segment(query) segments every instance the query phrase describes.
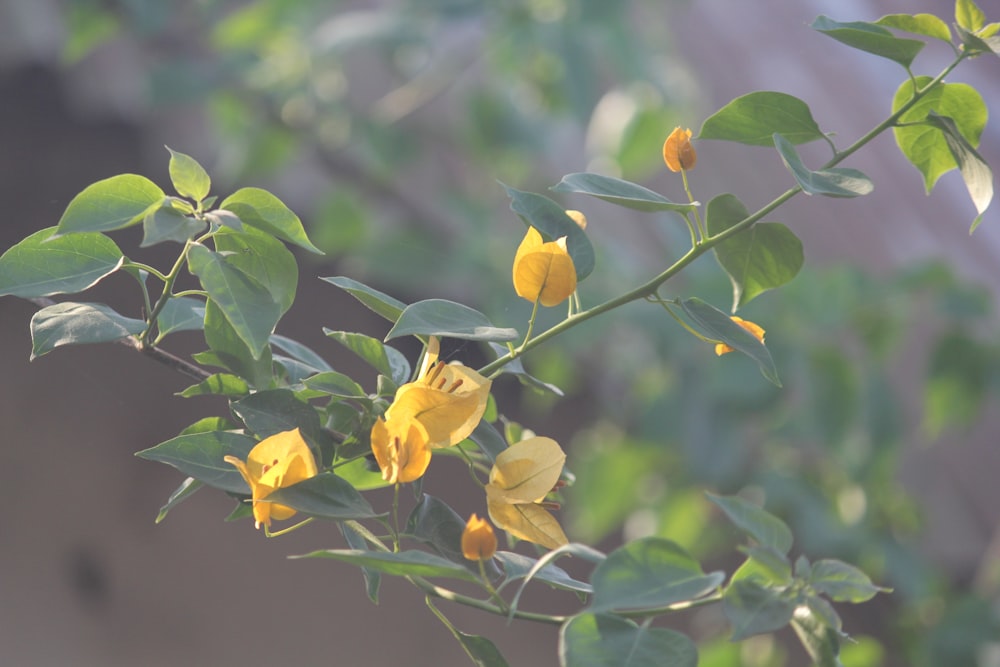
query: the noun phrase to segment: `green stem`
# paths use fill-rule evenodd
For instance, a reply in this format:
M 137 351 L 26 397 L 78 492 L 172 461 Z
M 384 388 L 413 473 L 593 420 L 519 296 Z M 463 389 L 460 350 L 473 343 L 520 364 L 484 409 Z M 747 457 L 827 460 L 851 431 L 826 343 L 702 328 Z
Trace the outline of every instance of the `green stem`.
M 156 325 L 156 321 L 166 304 L 172 296 L 172 288 L 186 260 L 188 251 L 191 245 L 190 238 L 185 244 L 175 263 L 168 274 L 164 278 L 164 285 L 160 296 L 150 312 L 148 317 L 146 330 L 140 335 L 139 340 L 140 346 L 144 347 L 148 345 L 150 336 Z

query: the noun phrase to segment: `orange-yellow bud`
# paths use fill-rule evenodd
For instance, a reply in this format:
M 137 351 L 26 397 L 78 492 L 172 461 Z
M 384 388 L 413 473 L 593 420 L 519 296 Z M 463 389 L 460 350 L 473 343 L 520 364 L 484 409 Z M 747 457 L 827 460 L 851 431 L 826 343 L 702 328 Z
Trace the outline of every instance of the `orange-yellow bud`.
M 481 561 L 491 559 L 497 550 L 497 539 L 491 526 L 485 519 L 479 518 L 476 514 L 472 514 L 466 525 L 461 538 L 461 544 L 463 555 L 466 559 Z
M 690 170 L 695 167 L 697 160 L 697 154 L 690 141 L 692 133 L 690 129 L 683 130 L 678 126 L 673 130 L 664 143 L 663 148 L 663 157 L 667 167 L 672 171 Z
M 765 330 L 755 323 L 748 321 L 736 316 L 732 316 L 731 320 L 738 324 L 755 337 L 763 344 L 764 342 Z M 715 353 L 719 356 L 733 351 L 735 349 L 723 343 L 718 343 L 715 347 Z

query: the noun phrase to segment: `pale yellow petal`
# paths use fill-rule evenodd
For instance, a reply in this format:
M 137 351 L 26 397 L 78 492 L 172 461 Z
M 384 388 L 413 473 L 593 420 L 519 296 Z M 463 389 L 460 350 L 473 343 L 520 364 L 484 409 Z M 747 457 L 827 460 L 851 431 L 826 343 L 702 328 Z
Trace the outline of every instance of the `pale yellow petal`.
M 488 510 L 491 520 L 499 527 L 509 532 L 520 539 L 538 544 L 550 549 L 556 548 L 568 543 L 568 539 L 555 517 L 542 507 L 536 504 L 510 504 L 488 501 Z
M 531 503 L 542 499 L 551 491 L 559 479 L 565 462 L 566 455 L 556 441 L 548 437 L 536 436 L 514 444 L 498 456 L 490 473 L 489 482 L 486 489 L 488 498 L 509 503 Z

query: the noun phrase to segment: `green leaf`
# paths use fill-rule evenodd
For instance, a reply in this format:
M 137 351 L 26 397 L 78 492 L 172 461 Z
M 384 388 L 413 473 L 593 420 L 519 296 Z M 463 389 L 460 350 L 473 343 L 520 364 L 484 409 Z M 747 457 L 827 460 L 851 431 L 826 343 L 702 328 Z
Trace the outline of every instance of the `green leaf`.
M 812 23 L 811 27 L 851 47 L 889 59 L 909 68 L 913 60 L 925 45 L 923 41 L 896 37 L 889 31 L 873 23 L 861 22 L 839 22 L 822 15 Z
M 881 17 L 874 23 L 880 26 L 902 30 L 914 34 L 923 35 L 951 43 L 951 33 L 947 23 L 935 15 L 924 13 L 914 15 L 904 14 L 892 14 Z
M 394 553 L 363 551 L 365 550 L 321 550 L 298 556 L 291 556 L 291 558 L 328 558 L 368 568 L 386 574 L 397 576 L 412 576 L 454 578 L 470 581 L 478 580 L 478 576 L 473 574 L 464 567 L 439 556 L 424 552 L 411 550 Z
M 140 246 L 144 248 L 163 242 L 169 241 L 183 244 L 191 238 L 207 229 L 208 223 L 186 215 L 172 206 L 167 199 L 161 206 L 149 210 L 143 219 L 143 236 Z
M 188 297 L 176 297 L 168 300 L 161 311 L 157 319 L 158 334 L 160 338 L 171 333 L 189 330 L 204 330 L 206 306 L 204 300 Z
M 731 640 L 737 641 L 750 636 L 776 631 L 789 623 L 796 608 L 795 602 L 784 596 L 780 590 L 763 586 L 751 579 L 742 579 L 733 582 L 728 586 L 723 596 L 723 611 L 732 626 Z
M 905 157 L 920 171 L 924 178 L 925 190 L 929 193 L 941 175 L 957 166 L 948 143 L 939 127 L 927 122 L 930 112 L 953 119 L 958 130 L 970 146 L 977 147 L 987 118 L 987 109 L 980 94 L 971 86 L 961 83 L 941 83 L 934 87 L 900 117 L 899 122 L 902 126 L 895 126 L 893 130 L 897 145 Z M 893 112 L 897 111 L 913 97 L 914 91 L 913 83 L 907 79 L 897 90 L 893 100 Z M 926 86 L 932 79 L 926 76 L 917 76 L 916 83 L 918 90 Z
M 957 0 L 955 8 L 955 18 L 958 26 L 970 32 L 975 32 L 984 27 L 985 21 L 985 15 L 973 0 Z
M 378 340 L 363 334 L 351 332 L 334 331 L 324 328 L 324 333 L 349 349 L 371 365 L 380 373 L 392 379 L 394 383 L 398 385 L 403 383 L 409 378 L 411 370 L 408 361 L 402 353 Z
M 559 184 L 551 188 L 554 192 L 587 194 L 611 203 L 645 212 L 666 211 L 686 212 L 694 210 L 698 205 L 694 203 L 678 203 L 670 201 L 661 195 L 640 185 L 616 178 L 590 173 L 573 173 L 563 177 Z
M 991 364 L 986 363 L 992 356 L 989 348 L 962 331 L 951 331 L 944 334 L 935 342 L 931 351 L 924 391 L 923 427 L 932 438 L 940 435 L 941 431 L 950 426 L 971 427 L 980 415 L 989 390 Z
M 400 315 L 406 307 L 405 303 L 350 278 L 340 276 L 334 277 L 321 278 L 321 279 L 346 291 L 371 310 L 393 323 L 397 321 Z
M 323 254 L 308 238 L 299 217 L 273 194 L 260 188 L 246 187 L 238 190 L 223 201 L 219 207 L 237 215 L 244 224 L 261 230 L 317 254 Z
M 810 573 L 809 580 L 810 585 L 817 591 L 826 595 L 835 601 L 857 603 L 868 601 L 880 592 L 887 592 L 891 589 L 882 588 L 874 585 L 866 574 L 857 568 L 841 561 L 832 559 L 825 559 L 813 563 Z
M 839 657 L 840 651 L 840 633 L 835 629 L 824 623 L 822 619 L 815 615 L 809 606 L 801 606 L 796 609 L 791 624 L 793 628 L 816 667 L 844 667 Z
M 492 641 L 482 636 L 468 634 L 451 628 L 453 634 L 477 667 L 510 667 Z
M 352 549 L 366 551 L 371 550 L 367 541 L 354 525 L 348 522 L 341 522 L 339 525 L 346 542 Z M 366 592 L 369 598 L 373 603 L 378 604 L 378 596 L 381 580 L 381 575 L 379 572 L 362 567 L 362 574 L 365 582 Z
M 360 385 L 347 375 L 334 371 L 327 371 L 312 376 L 304 380 L 304 385 L 310 389 L 334 396 L 349 398 L 362 398 L 367 399 L 367 394 Z
M 720 341 L 755 360 L 763 376 L 777 386 L 781 386 L 773 360 L 767 348 L 752 334 L 735 322 L 726 314 L 698 298 L 690 298 L 680 301 L 681 307 L 702 333 L 713 340 Z
M 294 392 L 287 389 L 272 389 L 256 392 L 238 401 L 232 403 L 231 408 L 252 433 L 263 439 L 275 434 L 299 428 L 305 436 L 318 439 L 320 430 L 320 420 L 316 409 L 296 398 Z
M 243 397 L 249 395 L 249 385 L 244 379 L 234 375 L 225 373 L 215 373 L 201 382 L 186 388 L 176 395 L 185 398 L 206 395 L 219 395 L 234 398 Z
M 218 228 L 224 228 L 231 229 L 238 232 L 244 232 L 246 228 L 238 216 L 230 211 L 222 209 L 205 212 L 204 216 L 207 221 Z
M 664 538 L 650 537 L 632 541 L 612 552 L 595 569 L 591 580 L 594 588 L 594 596 L 591 609 L 596 612 L 659 609 L 678 602 L 685 602 L 708 595 L 723 583 L 725 576 L 722 572 L 704 573 L 699 563 L 677 544 Z
M 137 457 L 170 465 L 186 475 L 194 478 L 210 486 L 235 494 L 249 494 L 249 488 L 236 468 L 223 460 L 227 454 L 246 461 L 249 451 L 258 443 L 253 438 L 235 433 L 218 431 L 179 436 L 151 448 L 136 453 Z
M 409 515 L 406 524 L 405 533 L 433 548 L 435 552 L 453 562 L 468 568 L 474 574 L 479 573 L 479 563 L 465 558 L 462 551 L 461 538 L 467 522 L 442 500 L 423 493 L 420 500 Z M 491 558 L 484 563 L 487 574 L 491 579 L 495 579 L 501 573 Z
M 806 103 L 790 95 L 778 92 L 758 91 L 736 98 L 704 121 L 697 138 L 725 140 L 751 145 L 768 146 L 773 145 L 773 134 L 780 134 L 796 145 L 824 138 L 823 134 L 814 120 Z
M 188 262 L 190 269 L 198 278 L 213 303 L 217 305 L 239 338 L 245 342 L 254 359 L 260 359 L 268 345 L 270 336 L 281 315 L 281 307 L 274 299 L 269 289 L 237 267 L 229 264 L 227 257 L 199 245 L 194 245 L 189 249 Z
M 501 183 L 511 200 L 510 207 L 522 220 L 525 224 L 535 227 L 548 242 L 566 236 L 567 251 L 573 260 L 578 282 L 583 280 L 592 272 L 595 262 L 594 249 L 585 232 L 570 218 L 565 213 L 565 209 L 554 201 L 541 195 L 516 190 Z
M 503 436 L 487 421 L 481 420 L 470 436 L 470 439 L 477 444 L 481 452 L 487 456 L 491 463 L 495 461 L 497 456 L 509 447 Z
M 553 564 L 547 564 L 532 573 L 538 563 L 538 559 L 507 551 L 497 551 L 496 556 L 505 574 L 505 580 L 501 588 L 511 582 L 531 576 L 535 580 L 543 582 L 555 588 L 566 590 L 582 594 L 593 594 L 593 588 L 590 584 L 573 578 L 563 569 Z
M 120 268 L 124 259 L 122 252 L 112 240 L 100 233 L 84 233 L 53 237 L 56 228 L 50 227 L 34 233 L 7 250 L 0 258 L 0 296 L 9 295 L 26 298 L 75 293 L 85 290 Z
M 541 392 L 548 392 L 560 397 L 564 396 L 564 392 L 558 387 L 554 385 L 543 381 L 529 374 L 524 367 L 521 358 L 517 358 L 505 364 L 501 369 L 503 373 L 513 375 L 517 378 L 522 385 L 535 389 Z M 498 358 L 507 354 L 508 350 L 506 346 L 496 343 L 490 342 L 489 345 Z
M 132 174 L 123 174 L 99 181 L 87 187 L 70 201 L 57 226 L 56 234 L 65 234 L 77 232 L 98 232 L 116 230 L 141 222 L 150 208 L 160 206 L 166 196 L 160 188 L 147 178 Z
M 140 334 L 146 329 L 145 321 L 124 317 L 104 304 L 65 302 L 45 307 L 35 313 L 30 322 L 32 345 L 31 360 L 39 357 L 60 346 L 109 342 Z
M 711 494 L 707 494 L 708 499 L 721 509 L 735 525 L 761 545 L 775 550 L 782 555 L 786 555 L 792 546 L 793 538 L 791 531 L 785 523 L 775 516 L 767 512 L 760 507 L 737 496 L 718 496 Z
M 200 202 L 208 195 L 211 183 L 209 175 L 197 161 L 188 155 L 178 152 L 166 147 L 170 153 L 169 168 L 169 175 L 176 191 L 181 195 Z
M 792 567 L 786 555 L 769 546 L 752 546 L 739 549 L 748 555 L 748 559 L 732 576 L 733 581 L 750 578 L 765 582 L 769 584 L 784 585 L 790 584 L 792 580 Z
M 948 117 L 939 115 L 931 111 L 928 115 L 928 122 L 937 127 L 942 131 L 947 145 L 959 169 L 970 196 L 979 214 L 983 213 L 991 202 L 993 195 L 993 174 L 987 163 L 960 132 L 954 120 Z
M 255 357 L 247 345 L 232 326 L 218 305 L 213 301 L 207 301 L 206 306 L 204 323 L 205 339 L 212 352 L 198 354 L 193 357 L 200 363 L 219 366 L 233 372 L 247 380 L 250 384 L 259 389 L 269 387 L 273 382 L 272 357 L 270 348 L 266 347 L 260 357 Z
M 314 369 L 318 372 L 323 371 L 333 371 L 332 367 L 312 349 L 301 343 L 287 337 L 276 334 L 272 334 L 271 339 L 271 345 L 276 348 L 288 354 L 295 359 L 305 364 Z
M 586 613 L 575 616 L 562 626 L 560 633 L 559 657 L 561 667 L 696 667 L 698 660 L 696 647 L 688 637 L 675 631 L 663 628 L 640 627 L 631 621 L 614 615 Z
M 972 57 L 985 53 L 991 53 L 1000 56 L 1000 36 L 996 35 L 997 28 L 1000 28 L 1000 23 L 993 23 L 987 27 L 975 33 L 969 31 L 957 25 L 957 31 L 960 37 L 962 44 L 962 48 Z M 988 37 L 986 33 L 990 33 Z
M 215 431 L 233 431 L 238 428 L 236 424 L 223 417 L 213 416 L 200 419 L 182 430 L 178 435 L 190 435 Z
M 269 502 L 276 502 L 312 516 L 339 521 L 372 519 L 379 516 L 355 488 L 332 472 L 324 472 L 290 486 L 277 489 L 262 500 Z
M 214 237 L 216 251 L 225 256 L 226 265 L 238 269 L 258 282 L 269 291 L 274 302 L 280 305 L 282 315 L 291 307 L 296 294 L 298 279 L 298 267 L 294 256 L 281 242 L 262 232 L 249 228 L 243 232 L 237 232 L 228 229 L 219 231 Z
M 160 509 L 155 521 L 156 525 L 164 520 L 169 512 L 181 502 L 185 500 L 205 485 L 192 477 L 187 477 L 171 495 L 166 502 Z
M 850 198 L 869 194 L 875 187 L 869 178 L 858 170 L 838 167 L 816 171 L 811 171 L 803 164 L 791 142 L 779 134 L 775 134 L 773 138 L 774 144 L 786 166 L 804 192 L 809 195 L 817 194 L 834 197 Z
M 787 227 L 779 223 L 766 222 L 756 224 L 716 245 L 714 250 L 717 261 L 730 278 L 733 285 L 733 312 L 744 306 L 761 293 L 781 286 L 791 281 L 798 273 L 804 262 L 802 243 Z M 727 230 L 750 215 L 745 207 L 733 194 L 723 194 L 712 199 L 707 206 L 706 222 L 709 235 L 714 236 Z
M 516 329 L 495 327 L 484 314 L 458 303 L 442 299 L 430 299 L 411 304 L 404 309 L 396 323 L 385 337 L 386 341 L 406 335 L 447 337 L 471 340 L 496 341 L 516 340 L 519 335 Z

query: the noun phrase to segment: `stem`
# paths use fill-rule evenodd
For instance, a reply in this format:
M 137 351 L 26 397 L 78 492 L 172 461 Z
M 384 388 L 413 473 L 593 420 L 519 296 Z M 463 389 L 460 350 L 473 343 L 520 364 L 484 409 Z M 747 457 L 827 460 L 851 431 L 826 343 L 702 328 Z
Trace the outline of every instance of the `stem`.
M 146 330 L 140 335 L 139 340 L 140 348 L 145 348 L 149 343 L 149 337 L 155 326 L 157 318 L 166 304 L 172 296 L 172 288 L 186 260 L 188 251 L 191 245 L 191 240 L 187 239 L 183 248 L 175 263 L 168 274 L 164 278 L 164 285 L 159 298 L 149 314 Z

